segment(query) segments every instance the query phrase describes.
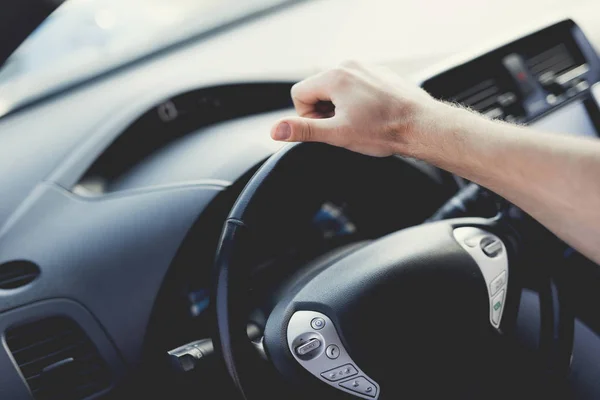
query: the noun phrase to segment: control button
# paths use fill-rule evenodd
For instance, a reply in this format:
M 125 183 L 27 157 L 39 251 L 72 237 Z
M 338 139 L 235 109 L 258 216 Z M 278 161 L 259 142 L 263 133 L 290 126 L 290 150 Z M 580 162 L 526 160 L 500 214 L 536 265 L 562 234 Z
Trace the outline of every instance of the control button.
M 464 241 L 465 244 L 469 247 L 476 248 L 479 243 L 481 239 L 481 235 L 477 235 L 466 238 Z
M 557 103 L 558 102 L 558 98 L 553 94 L 548 94 L 546 97 L 546 101 L 549 105 L 553 105 Z
M 502 107 L 506 107 L 513 104 L 517 101 L 517 98 L 515 94 L 511 92 L 507 92 L 503 94 L 502 94 L 497 97 L 497 101 Z
M 589 67 L 587 64 L 583 64 L 578 67 L 572 69 L 556 77 L 556 80 L 560 85 L 567 86 L 573 83 L 571 82 L 582 78 L 589 72 Z
M 564 93 L 564 89 L 562 85 L 557 82 L 555 73 L 552 71 L 548 71 L 543 73 L 538 77 L 538 81 L 542 86 L 548 93 L 550 95 L 554 97 L 555 101 L 551 103 L 547 98 L 548 103 L 552 104 L 556 103 L 556 97 Z
M 493 108 L 485 112 L 484 115 L 490 119 L 494 119 L 503 117 L 504 115 L 504 113 L 502 109 L 497 107 L 495 108 Z
M 306 355 L 306 354 L 315 350 L 321 347 L 321 341 L 318 339 L 311 339 L 310 341 L 304 344 L 297 347 L 296 349 L 296 353 L 301 356 Z M 339 354 L 339 350 L 338 348 L 338 352 Z
M 311 327 L 316 330 L 318 330 L 322 329 L 325 325 L 325 320 L 322 318 L 318 317 L 311 320 Z
M 341 386 L 354 392 L 372 397 L 375 397 L 377 393 L 377 387 L 372 383 L 362 376 L 340 383 L 340 387 Z
M 171 100 L 161 104 L 157 108 L 157 112 L 159 119 L 163 122 L 168 122 L 172 121 L 178 117 L 179 112 L 176 106 Z
M 580 92 L 587 90 L 590 87 L 586 80 L 582 80 L 584 81 L 581 81 L 574 86 L 577 91 Z
M 486 255 L 490 257 L 494 257 L 498 255 L 502 252 L 502 243 L 499 239 L 492 237 L 486 237 L 480 241 L 480 246 L 482 250 Z
M 321 376 L 329 381 L 337 381 L 357 374 L 358 372 L 356 368 L 351 364 L 347 364 L 342 366 L 341 366 L 325 372 L 321 373 Z
M 524 122 L 524 118 L 520 116 L 510 114 L 505 117 L 505 121 L 509 122 L 510 123 L 520 124 Z M 523 111 L 519 111 L 519 113 L 521 112 Z
M 493 324 L 497 326 L 500 322 L 502 312 L 504 304 L 504 300 L 505 290 L 502 290 L 498 295 L 493 298 L 492 303 L 492 320 Z
M 338 358 L 340 354 L 340 350 L 338 346 L 331 344 L 333 345 L 329 345 L 326 349 L 326 354 L 328 358 L 332 359 L 336 359 Z
M 516 53 L 512 53 L 502 59 L 502 63 L 511 75 L 523 95 L 527 97 L 531 94 L 536 91 L 536 83 L 533 79 L 528 71 L 524 61 L 522 57 Z
M 505 271 L 500 274 L 491 282 L 490 287 L 490 292 L 491 296 L 493 296 L 506 284 L 506 280 L 507 276 L 506 271 Z

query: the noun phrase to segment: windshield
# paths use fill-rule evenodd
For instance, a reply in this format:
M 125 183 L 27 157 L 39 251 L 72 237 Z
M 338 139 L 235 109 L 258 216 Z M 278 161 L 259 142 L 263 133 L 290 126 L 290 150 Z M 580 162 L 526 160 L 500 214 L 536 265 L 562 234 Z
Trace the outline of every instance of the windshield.
M 71 84 L 90 78 L 155 51 L 251 14 L 290 1 L 284 0 L 68 0 L 53 12 L 22 44 L 0 68 L 0 115 L 43 95 L 60 89 Z

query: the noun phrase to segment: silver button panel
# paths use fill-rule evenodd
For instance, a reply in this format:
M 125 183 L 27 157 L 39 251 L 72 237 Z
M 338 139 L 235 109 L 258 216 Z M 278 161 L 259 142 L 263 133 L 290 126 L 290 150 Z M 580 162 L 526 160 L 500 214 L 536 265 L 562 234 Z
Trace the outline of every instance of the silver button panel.
M 332 321 L 324 314 L 312 311 L 297 311 L 292 316 L 288 324 L 287 337 L 289 349 L 298 363 L 317 378 L 335 388 L 361 398 L 370 399 L 377 399 L 380 392 L 380 386 L 359 368 L 345 349 Z M 324 323 L 320 329 L 314 329 L 311 322 L 316 318 L 322 318 Z M 297 349 L 308 345 L 313 349 L 303 354 L 298 354 Z M 315 340 L 319 340 L 319 347 L 312 344 Z
M 508 258 L 506 248 L 503 242 L 496 236 L 484 230 L 473 227 L 461 227 L 455 229 L 453 233 L 456 240 L 472 257 L 475 261 L 480 269 L 485 280 L 489 297 L 490 321 L 493 327 L 499 328 L 504 309 L 505 297 L 507 291 L 508 275 Z M 474 245 L 474 243 L 479 243 L 479 245 Z
M 341 383 L 339 385 L 356 393 L 362 394 L 372 398 L 375 398 L 377 394 L 377 389 L 375 385 L 364 377 L 360 376 Z
M 325 372 L 321 373 L 321 376 L 329 381 L 335 382 L 358 374 L 358 372 L 355 367 L 351 364 L 346 364 L 341 366 Z

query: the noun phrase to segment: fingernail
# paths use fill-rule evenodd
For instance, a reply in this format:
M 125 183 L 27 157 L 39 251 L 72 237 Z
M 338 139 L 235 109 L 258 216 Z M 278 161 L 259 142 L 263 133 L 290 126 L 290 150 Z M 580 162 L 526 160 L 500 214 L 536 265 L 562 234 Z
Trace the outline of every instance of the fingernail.
M 291 128 L 289 124 L 285 122 L 283 122 L 278 125 L 274 134 L 274 139 L 277 140 L 283 141 L 289 139 L 291 136 Z

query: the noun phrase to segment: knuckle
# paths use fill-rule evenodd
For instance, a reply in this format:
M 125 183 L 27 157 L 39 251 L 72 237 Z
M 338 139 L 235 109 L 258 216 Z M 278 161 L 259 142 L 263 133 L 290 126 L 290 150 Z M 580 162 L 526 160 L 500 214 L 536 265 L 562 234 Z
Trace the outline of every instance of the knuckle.
M 302 121 L 300 125 L 300 128 L 298 134 L 298 140 L 303 142 L 312 140 L 314 135 L 313 136 L 313 131 L 311 125 L 306 121 Z
M 344 86 L 348 84 L 351 80 L 353 76 L 352 71 L 351 72 L 348 68 L 342 67 L 338 67 L 333 70 L 333 74 L 334 84 L 337 86 Z
M 301 89 L 302 82 L 298 82 L 292 86 L 290 90 L 290 94 L 292 98 L 297 98 Z
M 350 69 L 359 69 L 362 67 L 361 63 L 356 60 L 352 59 L 348 60 L 346 60 L 340 64 L 341 66 L 342 67 Z
M 338 66 L 331 69 L 331 71 L 332 75 L 337 76 L 341 76 L 347 73 L 347 71 L 345 67 L 342 66 Z

